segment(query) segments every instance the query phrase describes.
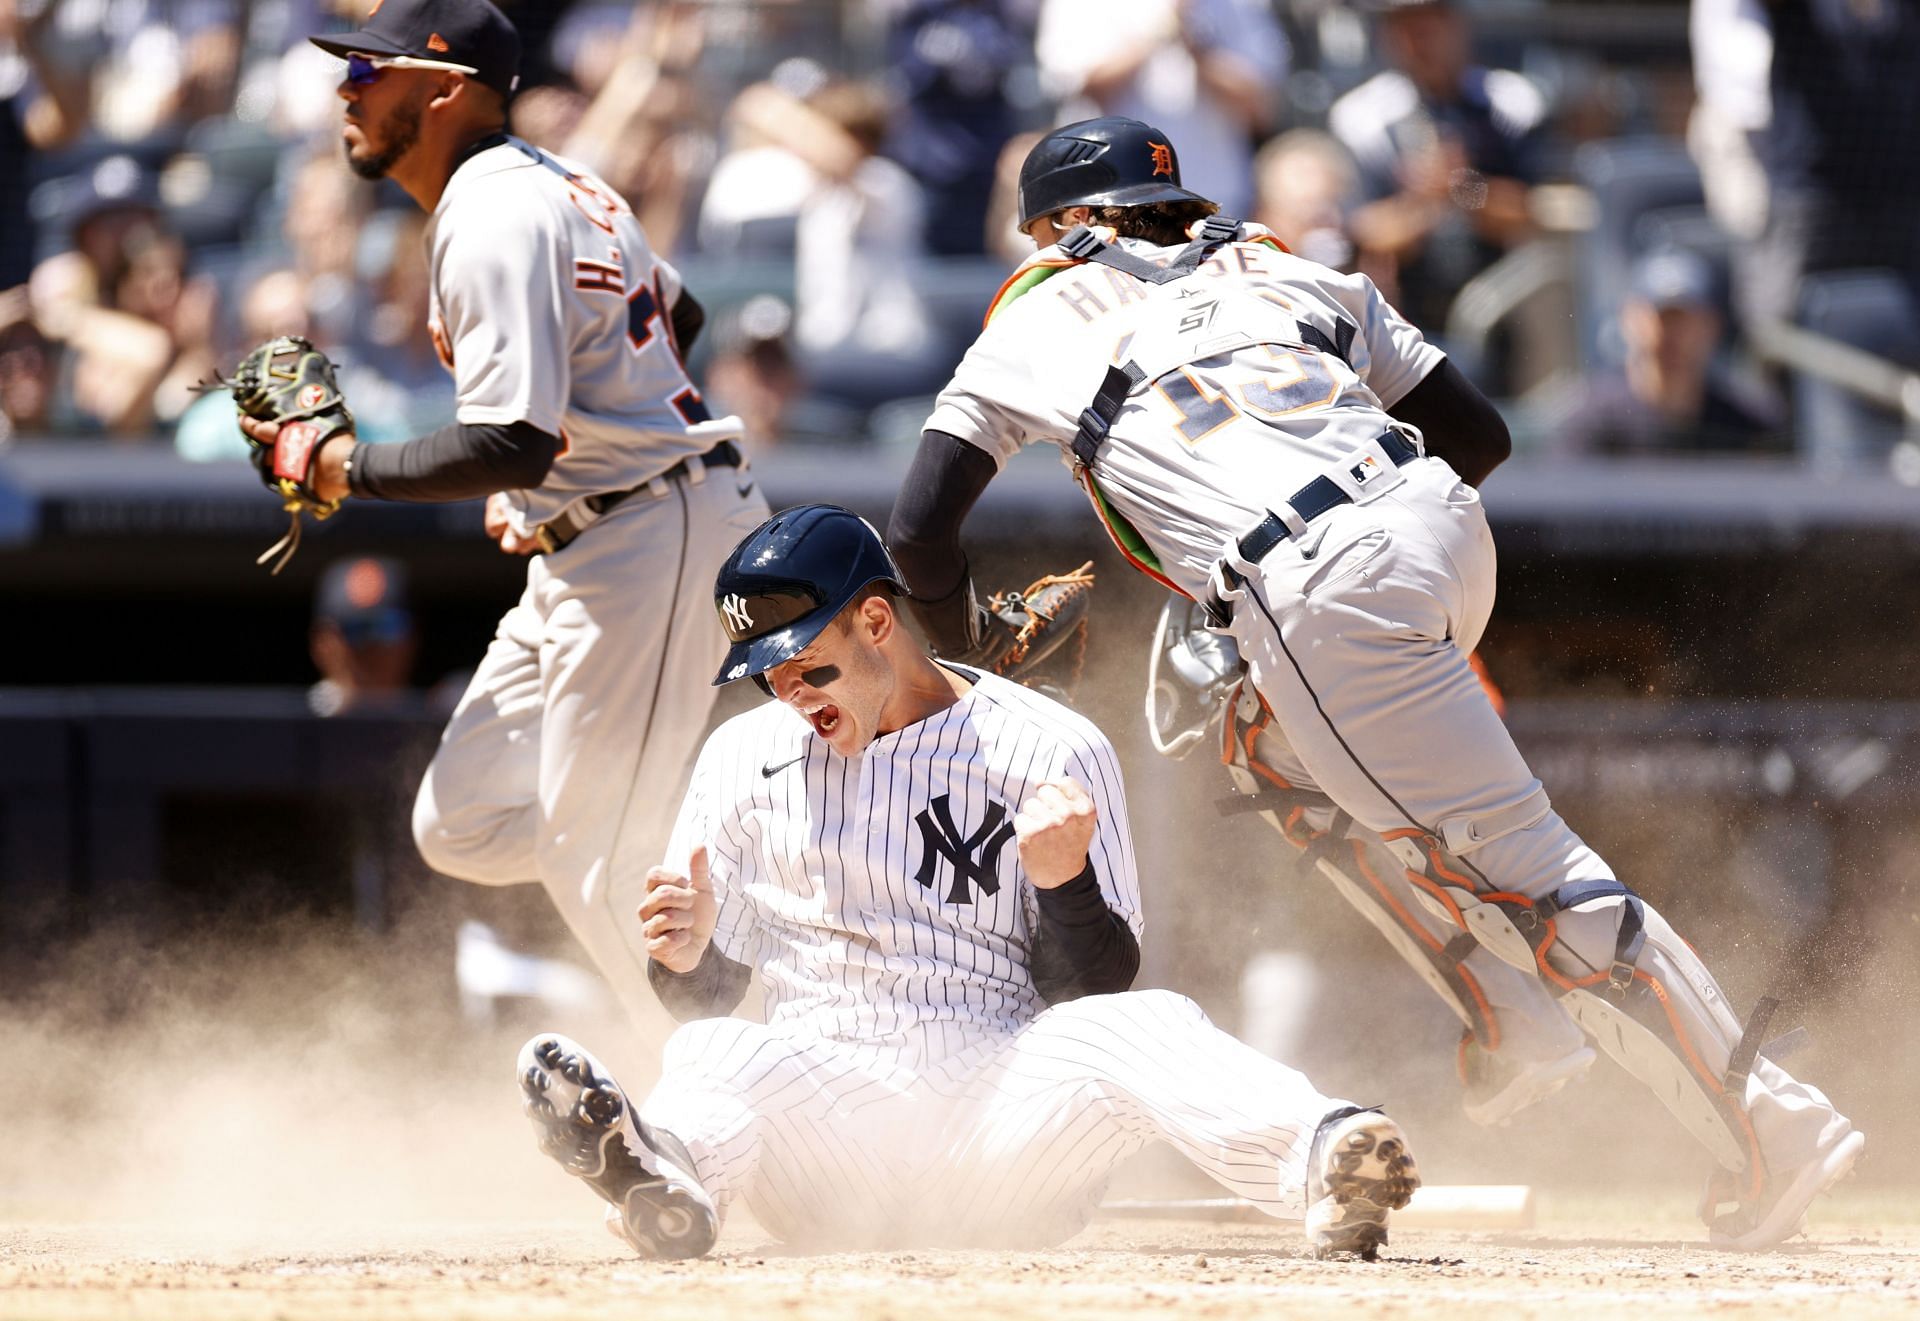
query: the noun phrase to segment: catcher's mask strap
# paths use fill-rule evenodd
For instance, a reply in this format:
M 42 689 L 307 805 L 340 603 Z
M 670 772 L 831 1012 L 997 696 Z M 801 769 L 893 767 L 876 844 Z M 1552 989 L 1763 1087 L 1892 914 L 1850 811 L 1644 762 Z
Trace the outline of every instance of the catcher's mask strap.
M 1071 259 L 1104 265 L 1154 285 L 1162 285 L 1190 276 L 1223 243 L 1231 240 L 1238 231 L 1240 221 L 1216 215 L 1204 221 L 1199 235 L 1164 267 L 1147 260 L 1106 239 L 1089 226 L 1081 225 L 1068 232 L 1056 246 Z

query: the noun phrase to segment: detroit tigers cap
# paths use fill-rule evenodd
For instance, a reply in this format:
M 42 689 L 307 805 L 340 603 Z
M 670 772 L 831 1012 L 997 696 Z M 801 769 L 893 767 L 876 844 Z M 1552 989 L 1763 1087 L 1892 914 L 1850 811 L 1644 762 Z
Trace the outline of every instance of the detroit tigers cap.
M 362 27 L 352 33 L 310 37 L 312 44 L 342 59 L 355 52 L 377 55 L 406 56 L 474 67 L 478 81 L 507 97 L 517 87 L 521 45 L 516 28 L 490 0 L 372 0 Z
M 812 504 L 781 510 L 744 538 L 732 551 L 715 579 L 715 606 L 730 646 L 713 684 L 719 685 L 765 672 L 798 654 L 822 632 L 830 621 L 865 588 L 883 581 L 904 592 L 902 575 L 876 530 L 856 513 L 836 505 Z
M 1023 161 L 1019 177 L 1019 227 L 1023 228 L 1035 219 L 1070 206 L 1130 206 L 1172 201 L 1208 201 L 1181 186 L 1179 160 L 1170 137 L 1145 122 L 1123 116 L 1103 116 L 1058 127 L 1038 141 Z

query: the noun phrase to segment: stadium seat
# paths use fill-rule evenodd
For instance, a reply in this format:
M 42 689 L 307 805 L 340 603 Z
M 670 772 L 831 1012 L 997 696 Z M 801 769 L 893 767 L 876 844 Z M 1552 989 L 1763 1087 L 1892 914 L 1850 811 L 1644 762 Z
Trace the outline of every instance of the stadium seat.
M 1615 320 L 1634 258 L 1657 247 L 1673 245 L 1672 228 L 1708 225 L 1699 171 L 1680 142 L 1664 137 L 1636 137 L 1585 144 L 1574 154 L 1574 176 L 1594 198 L 1596 215 L 1578 263 L 1578 299 L 1582 358 L 1589 370 L 1617 366 L 1622 358 Z M 1690 241 L 1677 244 L 1711 252 L 1711 247 Z
M 1809 330 L 1871 352 L 1907 368 L 1920 370 L 1920 312 L 1913 287 L 1890 270 L 1848 270 L 1804 276 L 1800 293 L 1800 324 Z M 1863 399 L 1841 387 L 1802 370 L 1792 372 L 1792 395 L 1800 453 L 1812 467 L 1831 473 L 1883 466 L 1890 451 L 1908 432 L 1900 414 Z

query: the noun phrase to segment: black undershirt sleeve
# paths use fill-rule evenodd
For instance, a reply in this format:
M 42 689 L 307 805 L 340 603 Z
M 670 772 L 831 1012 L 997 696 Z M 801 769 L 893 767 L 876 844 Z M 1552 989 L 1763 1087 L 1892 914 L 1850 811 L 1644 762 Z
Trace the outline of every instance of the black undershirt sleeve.
M 498 491 L 536 488 L 544 480 L 560 450 L 559 438 L 524 421 L 507 424 L 455 424 L 399 444 L 359 444 L 353 452 L 349 486 L 354 496 L 409 502 L 443 502 L 482 497 Z
M 1477 487 L 1511 454 L 1511 438 L 1507 425 L 1496 408 L 1448 359 L 1444 359 L 1417 385 L 1387 411 L 1390 415 L 1421 430 L 1428 453 L 1447 461 L 1466 483 Z
M 1099 887 L 1092 858 L 1075 879 L 1055 889 L 1035 889 L 1040 916 L 1029 967 L 1037 992 L 1051 1005 L 1085 996 L 1123 992 L 1131 987 L 1139 966 L 1139 943 L 1124 918 L 1109 907 Z
M 942 431 L 925 431 L 892 513 L 886 539 L 912 593 L 909 604 L 935 648 L 948 656 L 965 650 L 969 644 L 968 609 L 971 601 L 967 559 L 960 545 L 959 530 L 969 512 L 998 470 L 991 454 Z
M 726 1016 L 742 1001 L 750 979 L 751 970 L 747 965 L 733 961 L 709 943 L 699 964 L 689 973 L 676 973 L 655 960 L 648 959 L 648 979 L 662 1003 L 679 1022 Z
M 684 287 L 671 309 L 670 320 L 675 345 L 683 359 L 691 350 L 706 321 L 705 309 Z

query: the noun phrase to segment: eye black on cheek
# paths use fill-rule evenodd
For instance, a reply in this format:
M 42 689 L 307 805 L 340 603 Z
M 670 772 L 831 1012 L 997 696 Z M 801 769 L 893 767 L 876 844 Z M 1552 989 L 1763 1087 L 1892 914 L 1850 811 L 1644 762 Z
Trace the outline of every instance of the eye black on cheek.
M 799 676 L 802 682 L 811 687 L 822 688 L 834 682 L 842 675 L 838 666 L 829 664 L 804 671 Z

